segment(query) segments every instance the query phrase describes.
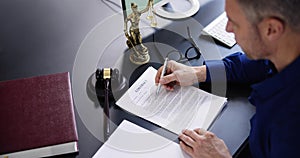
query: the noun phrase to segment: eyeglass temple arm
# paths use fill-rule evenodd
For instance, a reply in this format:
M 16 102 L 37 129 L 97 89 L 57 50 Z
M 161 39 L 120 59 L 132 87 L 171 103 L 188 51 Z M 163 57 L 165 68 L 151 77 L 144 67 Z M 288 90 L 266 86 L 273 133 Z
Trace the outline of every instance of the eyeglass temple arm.
M 195 42 L 190 32 L 189 26 L 187 26 L 188 38 L 188 39 L 194 48 L 196 48 L 197 56 L 198 57 L 199 55 L 199 58 L 201 54 L 201 50 L 200 49 Z

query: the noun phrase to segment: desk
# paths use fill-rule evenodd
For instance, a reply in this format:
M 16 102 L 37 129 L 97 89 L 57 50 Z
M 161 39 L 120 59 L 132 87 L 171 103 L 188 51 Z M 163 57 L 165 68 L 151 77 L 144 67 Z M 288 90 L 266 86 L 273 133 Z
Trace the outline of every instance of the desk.
M 0 81 L 6 80 L 68 71 L 71 72 L 75 109 L 75 114 L 79 138 L 79 145 L 80 151 L 78 155 L 70 155 L 70 157 L 91 157 L 98 149 L 102 145 L 101 138 L 101 124 L 102 113 L 101 108 L 92 96 L 82 99 L 77 96 L 81 94 L 87 97 L 86 84 L 89 76 L 95 71 L 97 66 L 111 66 L 107 59 L 116 60 L 121 60 L 117 54 L 103 54 L 99 57 L 95 59 L 90 59 L 83 57 L 79 57 L 78 53 L 83 48 L 83 44 L 87 37 L 91 37 L 93 31 L 97 31 L 97 27 L 113 28 L 109 25 L 116 26 L 101 37 L 98 45 L 91 45 L 89 53 L 102 52 L 99 50 L 112 51 L 120 47 L 126 48 L 124 35 L 118 32 L 114 39 L 119 45 L 115 46 L 111 45 L 105 45 L 106 35 L 110 32 L 121 28 L 122 33 L 123 27 L 122 21 L 118 20 L 120 25 L 114 25 L 114 19 L 111 24 L 109 19 L 114 18 L 118 19 L 120 15 L 114 15 L 121 10 L 119 0 L 46 0 L 42 1 L 28 0 L 0 0 L 0 18 L 1 22 L 0 29 Z M 214 124 L 211 130 L 224 140 L 232 154 L 234 154 L 247 137 L 249 132 L 249 120 L 253 114 L 255 109 L 248 103 L 245 97 L 239 97 L 230 99 L 228 106 Z M 201 25 L 205 26 L 216 17 L 224 10 L 224 0 L 199 0 L 201 4 L 200 10 L 194 17 Z M 201 49 L 208 50 L 205 59 L 214 59 L 223 57 L 239 49 L 238 45 L 230 49 L 221 46 L 217 46 L 209 41 L 199 39 Z M 86 63 L 90 62 L 95 63 L 88 69 L 79 70 L 83 73 L 83 75 L 78 74 L 78 69 L 83 68 L 77 65 L 80 58 Z M 178 28 L 181 24 L 180 21 L 167 26 L 170 30 Z M 197 26 L 190 29 L 197 39 L 200 30 Z M 139 120 L 133 116 L 126 116 L 141 124 L 147 124 L 144 120 Z M 91 112 L 84 110 L 85 106 L 93 107 L 98 109 Z M 111 116 L 118 122 L 123 118 L 114 116 Z M 86 83 L 81 87 L 77 87 L 80 81 Z M 199 64 L 199 60 L 191 63 L 194 64 Z M 162 62 L 157 57 L 157 62 Z

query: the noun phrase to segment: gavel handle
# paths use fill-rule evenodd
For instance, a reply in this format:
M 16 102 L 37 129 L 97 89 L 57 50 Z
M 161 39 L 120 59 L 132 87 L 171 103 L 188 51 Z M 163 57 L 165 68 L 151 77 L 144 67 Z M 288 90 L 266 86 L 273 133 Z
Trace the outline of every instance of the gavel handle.
M 105 98 L 103 110 L 105 115 L 104 118 L 104 128 L 106 137 L 108 138 L 110 134 L 110 120 L 109 105 L 109 90 L 110 92 L 109 87 L 110 83 L 109 79 L 105 79 L 104 82 L 104 92 Z

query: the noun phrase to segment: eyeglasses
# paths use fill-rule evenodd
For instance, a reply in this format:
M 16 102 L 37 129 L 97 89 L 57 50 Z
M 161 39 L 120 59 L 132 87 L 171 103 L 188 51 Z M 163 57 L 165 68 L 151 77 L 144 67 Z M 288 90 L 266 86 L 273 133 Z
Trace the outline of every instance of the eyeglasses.
M 186 40 L 193 46 L 191 46 L 187 49 L 186 50 L 183 58 L 183 54 L 180 51 L 176 50 L 171 50 L 171 51 L 167 53 L 167 57 L 174 60 L 178 62 L 186 62 L 191 60 L 198 59 L 201 57 L 201 51 L 199 47 L 196 44 L 190 32 L 190 30 L 188 26 L 187 28 L 188 38 Z

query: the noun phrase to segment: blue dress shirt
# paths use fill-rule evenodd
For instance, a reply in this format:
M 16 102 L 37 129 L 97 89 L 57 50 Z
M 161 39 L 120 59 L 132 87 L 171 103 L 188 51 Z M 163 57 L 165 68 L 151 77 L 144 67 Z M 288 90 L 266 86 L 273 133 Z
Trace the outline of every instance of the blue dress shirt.
M 252 92 L 248 100 L 256 107 L 256 113 L 251 120 L 251 129 L 249 139 L 250 150 L 253 157 L 258 158 L 273 158 L 294 157 L 299 155 L 300 147 L 300 57 L 299 57 L 289 65 L 285 69 L 278 73 L 271 62 L 266 60 L 250 60 L 242 53 L 235 53 L 223 59 L 221 62 L 211 61 L 206 61 L 207 71 L 207 82 L 212 82 L 210 72 L 223 66 L 226 71 L 226 78 L 228 82 L 247 83 L 252 84 Z

